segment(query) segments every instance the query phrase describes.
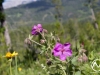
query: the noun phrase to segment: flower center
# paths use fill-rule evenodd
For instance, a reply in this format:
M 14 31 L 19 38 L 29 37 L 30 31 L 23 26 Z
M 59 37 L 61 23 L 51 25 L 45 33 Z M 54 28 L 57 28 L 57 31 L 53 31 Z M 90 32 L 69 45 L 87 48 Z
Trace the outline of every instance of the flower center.
M 39 32 L 40 32 L 40 28 L 37 28 L 36 31 Z
M 64 50 L 65 51 L 62 47 L 61 51 L 63 55 Z

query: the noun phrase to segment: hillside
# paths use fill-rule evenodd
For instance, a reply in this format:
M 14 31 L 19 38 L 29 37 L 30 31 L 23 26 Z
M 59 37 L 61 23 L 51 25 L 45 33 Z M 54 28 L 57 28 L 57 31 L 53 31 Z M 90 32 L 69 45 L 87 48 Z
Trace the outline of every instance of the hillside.
M 8 9 L 5 10 L 6 15 L 6 19 L 9 23 L 9 24 L 14 26 L 17 25 L 15 26 L 24 25 L 29 25 L 35 23 L 50 23 L 55 21 L 54 14 L 55 16 L 55 9 L 53 4 L 49 1 L 44 0 L 40 0 L 40 1 L 28 3 L 29 4 L 20 5 L 20 6 Z M 61 12 L 63 15 L 62 14 L 63 21 L 66 21 L 71 18 L 76 18 L 80 20 L 89 19 L 90 14 L 91 14 L 89 10 L 89 8 L 84 5 L 86 2 L 86 0 L 62 0 L 62 7 Z

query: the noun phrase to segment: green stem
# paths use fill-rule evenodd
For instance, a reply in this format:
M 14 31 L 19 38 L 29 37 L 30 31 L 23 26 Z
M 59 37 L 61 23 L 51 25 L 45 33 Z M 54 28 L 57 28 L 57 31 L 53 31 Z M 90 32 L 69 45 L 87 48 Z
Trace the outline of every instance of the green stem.
M 38 45 L 43 46 L 41 44 L 33 40 L 30 40 L 33 42 L 37 44 Z
M 42 36 L 45 41 L 47 41 L 45 37 L 44 36 L 44 32 L 43 34 L 40 32 L 39 32 L 41 36 Z
M 69 75 L 69 69 L 67 64 L 67 74 Z
M 11 62 L 10 60 L 10 75 L 12 75 L 12 71 Z
M 15 57 L 16 69 L 15 75 L 17 75 L 17 56 L 15 56 Z
M 44 32 L 43 34 L 39 32 L 41 36 L 42 36 L 45 41 L 48 47 L 48 43 L 44 35 Z

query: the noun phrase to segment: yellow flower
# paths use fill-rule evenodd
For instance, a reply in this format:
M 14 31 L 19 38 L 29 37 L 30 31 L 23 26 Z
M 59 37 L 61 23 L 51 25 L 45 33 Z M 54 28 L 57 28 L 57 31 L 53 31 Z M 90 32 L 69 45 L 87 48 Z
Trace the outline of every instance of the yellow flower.
M 13 56 L 11 57 L 14 57 L 18 55 L 19 54 L 14 51 L 11 55 Z
M 23 70 L 21 69 L 23 68 L 18 68 L 19 71 Z
M 12 54 L 9 52 L 7 52 L 5 57 L 10 58 L 12 57 Z
M 5 56 L 3 57 L 10 58 L 14 57 L 18 55 L 19 54 L 14 51 L 13 53 L 7 52 Z

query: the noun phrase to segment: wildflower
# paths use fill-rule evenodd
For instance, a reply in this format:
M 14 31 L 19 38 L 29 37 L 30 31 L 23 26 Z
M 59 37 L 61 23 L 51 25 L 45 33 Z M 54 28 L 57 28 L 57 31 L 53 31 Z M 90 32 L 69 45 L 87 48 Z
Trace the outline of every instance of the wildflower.
M 14 57 L 19 54 L 14 51 L 13 53 L 7 52 L 5 56 L 3 57 L 10 58 Z
M 60 44 L 62 43 L 56 43 L 55 47 L 54 45 L 53 54 L 54 56 L 58 56 L 60 59 L 60 60 L 64 61 L 62 60 L 66 60 L 67 57 L 72 56 L 72 50 L 70 48 L 70 43 Z
M 19 54 L 14 51 L 11 55 L 13 56 L 11 57 L 14 57 L 18 55 Z
M 21 71 L 22 69 L 23 68 L 18 68 L 18 71 Z
M 42 33 L 43 29 L 41 24 L 36 24 L 38 25 L 34 25 L 31 32 L 32 35 L 39 35 L 37 34 Z
M 12 57 L 12 55 L 9 51 L 8 53 L 7 51 L 6 56 L 3 57 L 10 58 Z

